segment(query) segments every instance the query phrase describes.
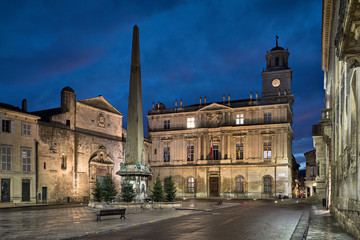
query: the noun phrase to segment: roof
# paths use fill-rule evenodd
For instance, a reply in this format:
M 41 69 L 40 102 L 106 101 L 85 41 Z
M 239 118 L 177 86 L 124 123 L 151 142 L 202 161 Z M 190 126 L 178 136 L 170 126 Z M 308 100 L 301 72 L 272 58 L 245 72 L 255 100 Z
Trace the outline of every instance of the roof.
M 199 105 L 201 104 L 195 104 L 187 106 L 175 108 L 167 109 L 154 110 L 148 111 L 148 115 L 152 115 L 169 113 L 192 112 L 204 110 L 212 110 L 219 109 L 221 105 L 224 108 L 238 108 L 242 107 L 261 106 L 271 105 L 278 104 L 288 104 L 293 105 L 293 95 L 288 95 L 286 96 L 264 97 L 257 99 L 246 99 L 230 101 L 229 105 L 228 101 L 222 102 L 215 102 Z M 208 109 L 210 104 L 216 108 L 212 109 Z
M 50 117 L 62 113 L 62 112 L 61 108 L 52 108 L 54 109 L 50 109 L 38 111 L 32 112 L 32 114 L 34 114 L 40 117 L 41 117 L 42 122 L 43 121 L 50 122 Z
M 74 91 L 71 87 L 67 86 L 68 87 L 63 88 L 61 92 L 64 92 L 65 91 L 74 93 Z
M 13 111 L 25 114 L 36 116 L 35 114 L 24 111 L 18 107 L 16 107 L 12 105 L 4 103 L 1 103 L 0 101 L 0 108 L 2 108 Z
M 81 100 L 78 101 L 78 102 L 92 107 L 96 108 L 116 114 L 121 115 L 122 115 L 117 109 L 106 100 L 103 96 L 99 95 L 100 96 L 92 98 Z
M 279 46 L 277 46 L 273 48 L 269 51 L 272 52 L 270 51 L 281 50 L 285 50 L 285 49 Z

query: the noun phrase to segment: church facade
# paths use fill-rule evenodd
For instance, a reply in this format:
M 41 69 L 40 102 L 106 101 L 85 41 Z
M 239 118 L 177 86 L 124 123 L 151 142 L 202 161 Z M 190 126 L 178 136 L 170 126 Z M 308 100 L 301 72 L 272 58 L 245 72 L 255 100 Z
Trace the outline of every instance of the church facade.
M 37 164 L 38 168 L 37 173 L 38 182 L 37 187 L 37 198 L 38 202 L 54 202 L 87 201 L 91 198 L 91 192 L 97 180 L 101 181 L 108 174 L 112 175 L 119 189 L 120 185 L 120 177 L 115 174 L 120 169 L 120 162 L 124 162 L 124 130 L 122 127 L 122 119 L 123 115 L 102 96 L 76 101 L 76 93 L 69 87 L 65 87 L 61 92 L 61 107 L 35 112 L 33 113 L 41 117 L 38 124 L 39 132 L 39 138 Z
M 288 65 L 289 52 L 276 44 L 274 48 L 266 54 L 266 69 L 262 74 L 263 84 L 261 97 L 250 94 L 250 99 L 232 100 L 224 95 L 222 102 L 207 103 L 207 98 L 200 99 L 199 104 L 187 106 L 182 106 L 182 101 L 175 103 L 175 108 L 168 109 L 161 103 L 154 105 L 152 110 L 148 112 L 148 135 L 152 143 L 151 159 L 150 164 L 154 178 L 159 174 L 164 182 L 171 175 L 176 183 L 178 197 L 221 197 L 244 198 L 269 198 L 279 196 L 292 197 L 293 188 L 292 179 L 292 141 L 293 137 L 292 122 L 293 113 L 292 108 L 294 97 L 291 93 L 292 72 Z

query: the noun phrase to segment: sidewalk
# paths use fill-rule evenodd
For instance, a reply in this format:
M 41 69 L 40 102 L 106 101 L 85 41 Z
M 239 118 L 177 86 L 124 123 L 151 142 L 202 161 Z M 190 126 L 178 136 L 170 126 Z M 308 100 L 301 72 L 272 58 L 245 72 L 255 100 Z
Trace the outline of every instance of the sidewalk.
M 320 205 L 312 205 L 307 236 L 306 240 L 307 239 L 320 240 L 329 240 L 327 239 L 336 240 L 351 240 L 356 239 L 349 234 L 339 226 L 334 217 L 329 213 L 331 212 Z

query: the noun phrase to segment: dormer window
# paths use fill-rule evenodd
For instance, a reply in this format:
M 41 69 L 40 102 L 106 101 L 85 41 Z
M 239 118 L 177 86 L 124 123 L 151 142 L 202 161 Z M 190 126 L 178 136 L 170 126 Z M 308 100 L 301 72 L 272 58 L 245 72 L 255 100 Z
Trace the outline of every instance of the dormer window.
M 193 117 L 189 117 L 191 118 L 187 118 L 187 128 L 195 128 L 195 118 Z

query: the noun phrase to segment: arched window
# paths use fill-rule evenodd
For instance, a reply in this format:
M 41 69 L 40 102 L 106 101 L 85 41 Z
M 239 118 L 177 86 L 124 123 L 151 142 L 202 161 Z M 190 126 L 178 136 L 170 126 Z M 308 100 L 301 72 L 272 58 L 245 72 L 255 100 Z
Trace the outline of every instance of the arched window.
M 195 182 L 193 177 L 189 177 L 191 178 L 188 178 L 187 185 L 187 191 L 190 193 L 194 193 L 195 191 Z
M 239 193 L 244 193 L 245 191 L 245 181 L 244 177 L 240 176 L 237 176 L 236 179 L 236 192 Z
M 264 193 L 270 193 L 272 192 L 272 188 L 271 177 L 264 177 L 263 181 L 264 187 Z
M 275 60 L 275 66 L 279 66 L 279 57 L 276 57 Z

